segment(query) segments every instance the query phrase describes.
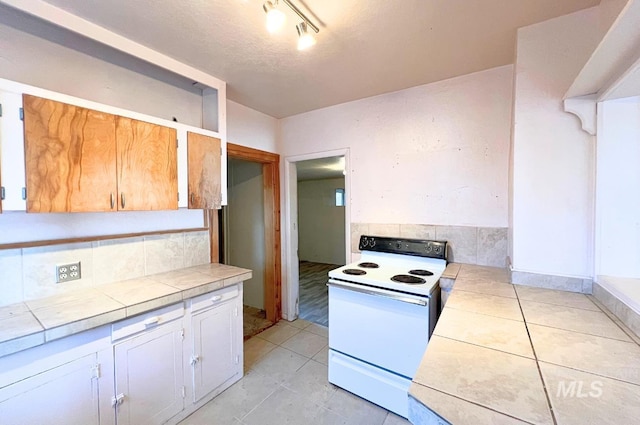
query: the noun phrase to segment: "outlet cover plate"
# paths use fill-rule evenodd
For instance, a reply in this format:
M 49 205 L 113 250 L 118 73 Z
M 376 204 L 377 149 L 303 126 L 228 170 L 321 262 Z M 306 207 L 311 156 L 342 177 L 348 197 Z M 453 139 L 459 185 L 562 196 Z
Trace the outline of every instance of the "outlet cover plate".
M 81 279 L 81 261 L 76 263 L 72 263 L 61 265 L 56 266 L 56 282 L 61 283 Z

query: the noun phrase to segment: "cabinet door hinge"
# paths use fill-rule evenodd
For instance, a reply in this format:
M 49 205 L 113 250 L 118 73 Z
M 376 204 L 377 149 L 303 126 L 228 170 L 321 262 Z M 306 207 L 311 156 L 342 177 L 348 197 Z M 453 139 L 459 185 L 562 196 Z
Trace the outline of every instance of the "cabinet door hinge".
M 182 397 L 183 398 L 187 397 L 186 396 L 186 387 L 184 386 L 183 385 L 181 389 Z
M 23 187 L 22 190 L 22 199 L 26 201 L 27 199 L 27 192 L 26 187 Z
M 19 108 L 19 118 L 20 120 L 24 120 L 24 110 L 23 108 Z
M 238 307 L 235 307 L 234 310 L 234 316 L 237 317 L 238 317 Z
M 181 334 L 181 339 L 184 340 L 185 333 L 184 329 L 185 328 L 181 329 L 180 336 Z
M 179 145 L 179 141 L 180 140 L 176 139 L 176 149 L 178 149 Z
M 238 355 L 236 355 L 235 358 L 235 363 L 236 365 L 239 364 L 240 360 L 240 356 Z
M 0 117 L 2 117 L 2 104 L 0 104 Z
M 3 200 L 5 199 L 5 187 L 3 186 L 1 187 L 0 188 L 0 199 Z
M 177 200 L 179 203 L 180 200 L 179 191 L 177 194 Z
M 92 374 L 92 378 L 97 379 L 99 379 L 101 376 L 100 364 L 96 364 L 91 368 Z

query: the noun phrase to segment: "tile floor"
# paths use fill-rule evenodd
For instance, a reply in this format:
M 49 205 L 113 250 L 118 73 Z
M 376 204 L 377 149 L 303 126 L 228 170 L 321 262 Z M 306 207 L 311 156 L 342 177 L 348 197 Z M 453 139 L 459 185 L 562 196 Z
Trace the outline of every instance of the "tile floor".
M 246 341 L 244 347 L 245 377 L 179 424 L 181 425 L 310 425 L 320 424 L 361 425 L 407 425 L 408 421 L 331 384 L 327 380 L 328 328 L 300 319 L 293 322 L 283 321 Z

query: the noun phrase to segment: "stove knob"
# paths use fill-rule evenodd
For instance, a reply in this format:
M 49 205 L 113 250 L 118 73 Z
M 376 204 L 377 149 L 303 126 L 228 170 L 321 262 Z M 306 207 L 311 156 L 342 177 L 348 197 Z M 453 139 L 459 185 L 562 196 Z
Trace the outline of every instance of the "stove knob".
M 370 246 L 373 247 L 376 245 L 376 240 L 373 238 L 371 238 L 370 241 Z
M 431 244 L 428 244 L 426 248 L 426 252 L 428 253 L 432 252 L 433 248 Z
M 436 254 L 440 254 L 442 251 L 442 247 L 440 246 L 436 246 L 435 248 L 435 252 Z

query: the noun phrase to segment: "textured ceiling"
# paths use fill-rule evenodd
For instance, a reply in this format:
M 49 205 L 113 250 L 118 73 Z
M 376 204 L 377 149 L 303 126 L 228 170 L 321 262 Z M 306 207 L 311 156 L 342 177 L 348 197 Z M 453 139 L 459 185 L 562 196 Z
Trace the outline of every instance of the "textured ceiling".
M 271 35 L 266 32 L 262 0 L 45 0 L 52 4 L 226 81 L 228 98 L 274 117 L 280 118 L 320 108 L 512 63 L 517 28 L 596 5 L 598 0 L 293 0 L 320 28 L 317 45 L 304 52 L 297 51 L 295 25 L 300 19 L 282 4 L 278 7 L 287 14 L 287 24 L 277 35 Z
M 300 161 L 296 162 L 297 174 L 297 180 L 300 181 L 334 178 L 344 178 L 345 160 L 344 156 L 339 156 L 337 157 L 331 157 L 308 160 Z

